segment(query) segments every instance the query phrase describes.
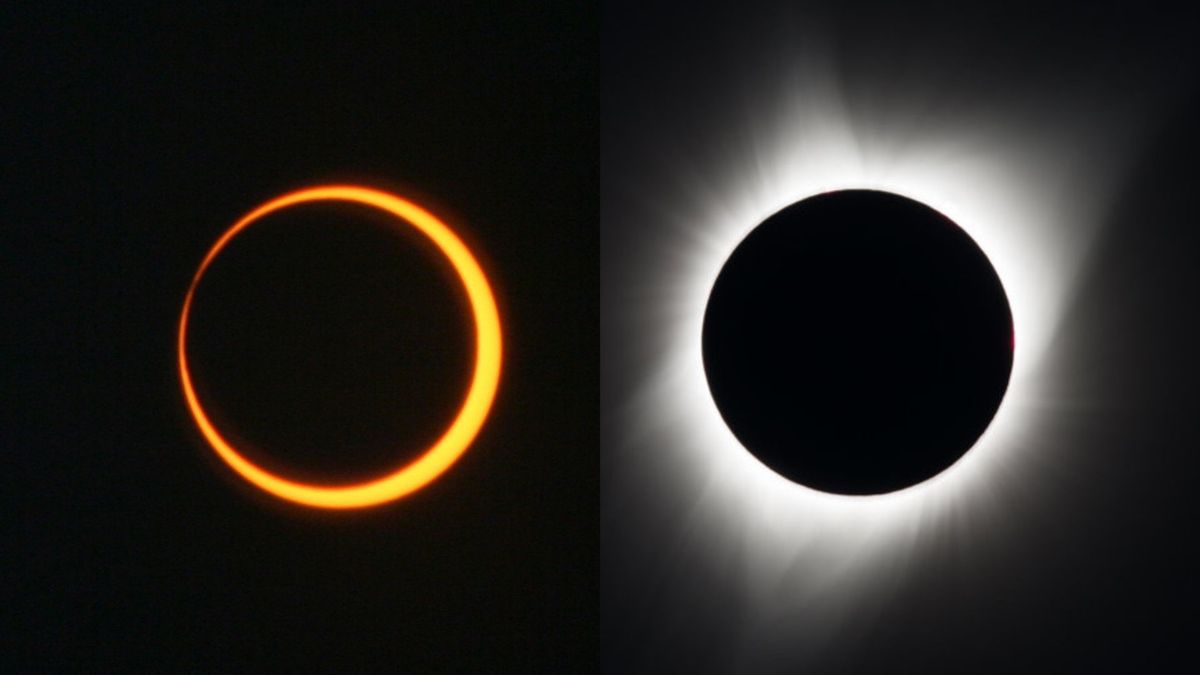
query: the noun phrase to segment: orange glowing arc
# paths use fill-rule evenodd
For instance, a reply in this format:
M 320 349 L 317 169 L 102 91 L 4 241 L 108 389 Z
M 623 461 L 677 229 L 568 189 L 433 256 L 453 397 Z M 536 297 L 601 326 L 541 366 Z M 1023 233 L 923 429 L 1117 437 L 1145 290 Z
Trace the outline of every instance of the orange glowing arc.
M 488 279 L 467 246 L 440 220 L 413 203 L 386 192 L 358 186 L 334 185 L 297 190 L 269 201 L 243 216 L 217 240 L 198 267 L 185 298 L 179 324 L 177 349 L 179 372 L 187 405 L 204 437 L 223 461 L 246 480 L 277 497 L 313 507 L 347 509 L 367 507 L 391 501 L 423 487 L 446 471 L 469 447 L 485 421 L 495 397 L 501 369 L 501 331 L 497 307 Z M 288 207 L 319 200 L 352 202 L 380 209 L 416 227 L 431 240 L 451 262 L 466 290 L 474 320 L 476 336 L 475 361 L 470 387 L 457 415 L 441 437 L 418 458 L 389 474 L 361 483 L 338 485 L 322 485 L 299 482 L 268 472 L 242 456 L 219 432 L 208 417 L 195 392 L 187 360 L 186 339 L 190 309 L 197 286 L 211 263 L 234 237 L 262 217 Z

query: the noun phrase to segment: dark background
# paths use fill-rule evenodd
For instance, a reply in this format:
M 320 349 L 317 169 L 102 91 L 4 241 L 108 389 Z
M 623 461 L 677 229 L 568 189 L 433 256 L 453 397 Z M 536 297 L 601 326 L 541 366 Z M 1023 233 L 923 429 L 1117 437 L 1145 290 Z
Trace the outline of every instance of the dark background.
M 382 12 L 296 6 L 263 12 L 214 3 L 155 12 L 55 8 L 0 10 L 0 57 L 6 77 L 2 130 L 4 404 L 0 487 L 4 508 L 0 670 L 276 672 L 585 672 L 597 664 L 597 115 L 596 12 L 586 3 L 451 8 L 437 2 Z M 173 358 L 176 322 L 190 278 L 208 248 L 241 214 L 284 191 L 329 182 L 358 182 L 402 193 L 441 217 L 471 246 L 494 284 L 507 343 L 499 397 L 477 441 L 452 469 L 417 494 L 380 508 L 350 513 L 320 512 L 278 502 L 232 476 L 203 443 L 184 406 Z M 463 352 L 452 288 L 433 257 L 397 246 L 396 255 L 425 277 L 410 311 L 439 314 L 449 356 Z M 383 370 L 412 373 L 442 400 L 425 411 L 439 420 L 461 386 L 462 369 L 450 370 L 450 389 L 419 356 L 440 334 L 407 334 L 415 347 Z M 270 392 L 270 367 L 288 377 L 287 362 L 268 348 L 257 385 Z M 291 252 L 293 262 L 320 258 L 319 237 Z M 240 275 L 272 256 L 243 247 Z M 258 426 L 284 452 L 288 429 Z M 333 280 L 352 257 L 336 258 L 320 273 Z M 391 392 L 401 403 L 422 390 L 410 384 Z M 404 277 L 381 278 L 381 287 L 405 289 Z M 350 474 L 367 466 L 363 455 L 348 459 Z M 326 455 L 308 466 L 336 470 Z M 360 318 L 379 309 L 359 303 Z
M 1197 349 L 1200 332 L 1200 213 L 1196 207 L 1196 159 L 1200 146 L 1200 56 L 1194 44 L 1198 23 L 1186 14 L 1137 11 L 1112 3 L 741 3 L 682 12 L 613 0 L 604 14 L 603 255 L 604 314 L 603 641 L 606 670 L 613 673 L 721 670 L 736 666 L 769 672 L 954 673 L 1183 671 L 1194 667 L 1198 603 L 1195 488 L 1200 440 Z M 672 211 L 656 194 L 677 194 L 679 183 L 705 185 L 686 159 L 745 141 L 728 122 L 756 114 L 743 95 L 787 67 L 788 39 L 817 33 L 825 40 L 850 114 L 869 109 L 871 100 L 926 102 L 931 124 L 958 122 L 952 112 L 964 104 L 990 106 L 999 128 L 1061 117 L 1081 128 L 1133 104 L 1158 103 L 1123 119 L 1112 131 L 1137 140 L 1118 161 L 1128 169 L 1106 200 L 1095 243 L 1044 368 L 1056 385 L 1039 414 L 1052 434 L 1036 439 L 1038 478 L 962 539 L 918 551 L 920 562 L 872 606 L 814 651 L 807 633 L 825 630 L 818 605 L 804 606 L 770 626 L 775 642 L 750 633 L 744 618 L 755 610 L 739 595 L 741 550 L 723 550 L 720 526 L 706 532 L 668 476 L 656 476 L 653 446 L 616 451 L 611 440 L 624 435 L 613 412 L 628 402 L 665 345 L 620 304 L 638 292 L 621 284 L 640 270 L 636 249 Z M 709 543 L 681 550 L 681 538 Z

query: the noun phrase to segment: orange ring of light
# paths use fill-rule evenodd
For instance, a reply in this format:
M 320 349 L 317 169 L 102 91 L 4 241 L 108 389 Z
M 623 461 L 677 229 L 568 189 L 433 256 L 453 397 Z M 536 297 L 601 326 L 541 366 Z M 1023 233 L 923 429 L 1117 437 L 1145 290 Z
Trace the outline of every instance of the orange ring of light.
M 488 280 L 470 251 L 449 228 L 434 216 L 414 204 L 389 193 L 357 186 L 335 185 L 309 188 L 289 193 L 267 202 L 244 216 L 220 237 L 204 258 L 187 291 L 179 324 L 177 352 L 180 378 L 188 406 L 201 432 L 222 460 L 249 482 L 278 497 L 310 506 L 337 509 L 368 507 L 395 499 L 419 489 L 439 476 L 463 454 L 483 425 L 494 399 L 499 379 L 501 359 L 501 332 L 497 307 Z M 432 240 L 453 265 L 465 288 L 471 305 L 476 331 L 475 367 L 470 387 L 456 417 L 441 437 L 420 457 L 388 475 L 361 483 L 327 486 L 296 482 L 269 472 L 249 461 L 221 436 L 204 411 L 194 390 L 187 362 L 185 342 L 189 314 L 195 290 L 210 264 L 231 239 L 261 217 L 290 206 L 315 201 L 349 201 L 381 209 L 413 225 Z

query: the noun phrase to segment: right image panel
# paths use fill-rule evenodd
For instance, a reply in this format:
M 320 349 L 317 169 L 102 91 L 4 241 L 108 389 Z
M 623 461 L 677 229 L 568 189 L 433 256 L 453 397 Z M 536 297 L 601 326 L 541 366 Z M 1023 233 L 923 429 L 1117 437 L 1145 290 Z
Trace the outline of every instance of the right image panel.
M 602 258 L 602 655 L 605 672 L 865 673 L 1176 672 L 1198 634 L 1194 491 L 1200 448 L 1200 212 L 1195 203 L 1200 132 L 1200 22 L 1184 14 L 1134 13 L 1116 5 L 1052 2 L 1020 9 L 1009 3 L 736 3 L 683 10 L 613 0 L 603 3 Z

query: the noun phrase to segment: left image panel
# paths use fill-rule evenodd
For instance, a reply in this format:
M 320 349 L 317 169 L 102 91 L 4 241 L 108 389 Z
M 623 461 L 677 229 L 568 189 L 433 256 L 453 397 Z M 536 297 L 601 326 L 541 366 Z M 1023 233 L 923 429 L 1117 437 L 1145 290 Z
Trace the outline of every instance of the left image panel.
M 4 138 L 4 385 L 9 403 L 4 429 L 5 624 L 0 670 L 272 672 L 594 672 L 598 666 L 598 77 L 595 9 L 584 6 L 448 8 L 432 4 L 366 12 L 326 9 L 251 10 L 211 5 L 161 11 L 8 10 L 0 27 L 10 76 Z

